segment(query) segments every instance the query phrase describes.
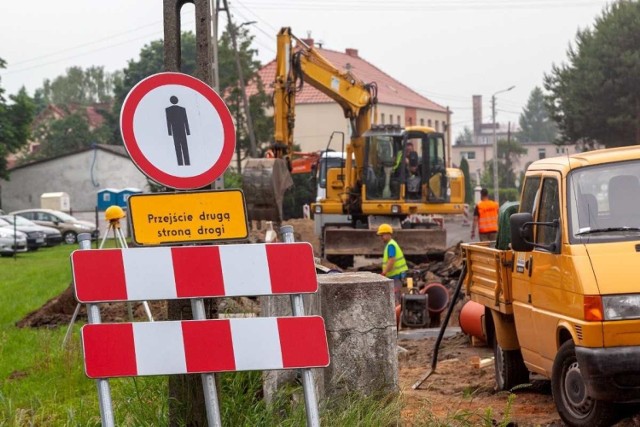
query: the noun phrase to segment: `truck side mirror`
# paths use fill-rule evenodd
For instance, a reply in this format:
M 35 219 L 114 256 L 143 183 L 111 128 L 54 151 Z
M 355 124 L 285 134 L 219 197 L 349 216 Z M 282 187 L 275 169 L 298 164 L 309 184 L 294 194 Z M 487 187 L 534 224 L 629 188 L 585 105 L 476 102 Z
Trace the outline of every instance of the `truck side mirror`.
M 553 253 L 558 253 L 561 245 L 561 234 L 560 221 L 557 219 L 550 222 L 533 222 L 533 217 L 531 213 L 526 212 L 511 215 L 510 219 L 511 233 L 511 246 L 514 251 L 525 252 L 530 252 L 535 247 L 543 249 Z M 548 245 L 533 243 L 533 226 L 535 225 L 554 228 L 556 231 L 554 242 Z
M 532 214 L 528 212 L 518 213 L 510 215 L 511 242 L 511 246 L 514 251 L 523 252 L 528 252 L 532 251 L 534 247 L 533 242 L 533 218 Z

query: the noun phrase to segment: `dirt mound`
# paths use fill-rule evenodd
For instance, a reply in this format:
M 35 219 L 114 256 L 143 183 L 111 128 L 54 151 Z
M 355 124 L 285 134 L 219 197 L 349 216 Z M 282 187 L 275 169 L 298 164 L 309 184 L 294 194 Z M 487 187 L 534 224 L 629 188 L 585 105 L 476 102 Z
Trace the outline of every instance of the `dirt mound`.
M 16 326 L 20 328 L 29 327 L 37 328 L 40 327 L 51 328 L 69 324 L 69 323 L 78 304 L 73 293 L 71 285 L 63 293 L 51 299 L 38 309 L 33 311 L 17 322 Z M 101 320 L 104 322 L 117 322 L 129 320 L 127 303 L 109 303 L 100 305 Z M 166 319 L 166 302 L 149 302 L 150 310 L 154 319 L 159 320 Z M 146 314 L 142 303 L 132 303 L 132 307 L 134 319 L 139 319 L 146 318 Z M 76 320 L 87 321 L 86 306 L 82 303 Z

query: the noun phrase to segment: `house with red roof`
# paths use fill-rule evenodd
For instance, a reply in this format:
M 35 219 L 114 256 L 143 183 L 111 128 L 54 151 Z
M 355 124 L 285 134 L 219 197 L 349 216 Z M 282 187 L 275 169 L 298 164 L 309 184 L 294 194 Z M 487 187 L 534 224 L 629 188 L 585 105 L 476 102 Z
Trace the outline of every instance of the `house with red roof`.
M 319 53 L 339 69 L 349 70 L 365 83 L 376 82 L 378 87 L 378 101 L 376 122 L 380 124 L 398 124 L 402 126 L 421 125 L 433 127 L 437 131 L 447 133 L 447 140 L 450 140 L 450 120 L 451 112 L 448 108 L 438 104 L 423 96 L 389 75 L 361 57 L 357 49 L 349 48 L 342 52 L 326 49 L 314 44 L 314 39 L 303 39 L 305 43 L 317 49 Z M 304 84 L 302 90 L 296 94 L 296 119 L 294 137 L 294 143 L 300 145 L 302 151 L 309 152 L 326 149 L 332 131 L 340 131 L 345 133 L 345 144 L 349 142 L 349 121 L 344 117 L 342 108 L 328 96 L 308 84 Z M 259 69 L 259 75 L 265 86 L 265 91 L 269 94 L 273 93 L 273 83 L 275 79 L 276 63 L 275 59 Z M 330 148 L 337 151 L 341 150 L 340 143 L 335 137 Z M 248 85 L 247 91 L 250 96 L 255 90 L 255 86 Z

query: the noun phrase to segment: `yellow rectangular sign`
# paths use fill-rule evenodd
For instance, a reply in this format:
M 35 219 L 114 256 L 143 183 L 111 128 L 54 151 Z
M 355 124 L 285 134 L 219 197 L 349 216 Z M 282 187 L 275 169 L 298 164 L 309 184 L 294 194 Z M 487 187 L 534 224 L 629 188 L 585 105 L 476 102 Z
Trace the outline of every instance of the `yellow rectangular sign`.
M 140 245 L 153 245 L 247 239 L 248 235 L 247 217 L 244 196 L 241 190 L 222 190 L 218 191 L 184 192 L 180 193 L 159 193 L 131 195 L 128 200 L 132 228 L 133 240 Z

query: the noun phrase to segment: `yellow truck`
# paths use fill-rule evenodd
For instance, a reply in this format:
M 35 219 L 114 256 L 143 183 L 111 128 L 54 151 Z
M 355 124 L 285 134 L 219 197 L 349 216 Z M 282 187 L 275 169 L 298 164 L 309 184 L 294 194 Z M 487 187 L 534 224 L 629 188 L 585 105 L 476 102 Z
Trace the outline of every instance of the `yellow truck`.
M 510 216 L 510 249 L 501 250 L 486 242 L 462 245 L 466 261 L 465 289 L 471 300 L 485 306 L 482 320 L 485 337 L 494 347 L 497 386 L 504 391 L 528 382 L 530 371 L 551 379 L 553 398 L 560 416 L 568 426 L 604 426 L 613 424 L 619 416 L 618 403 L 640 401 L 640 278 L 635 269 L 640 267 L 640 146 L 586 152 L 566 157 L 537 160 L 527 169 L 518 212 Z

